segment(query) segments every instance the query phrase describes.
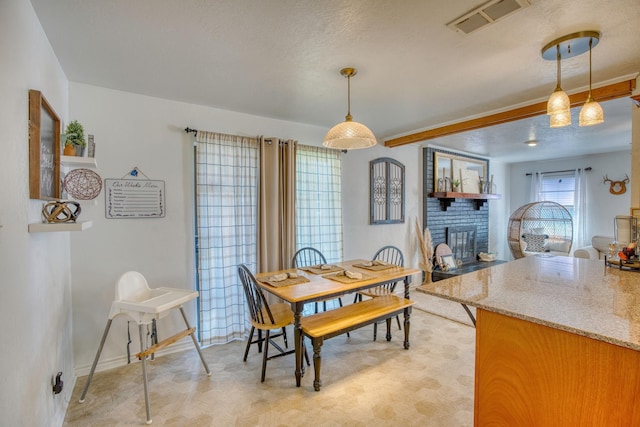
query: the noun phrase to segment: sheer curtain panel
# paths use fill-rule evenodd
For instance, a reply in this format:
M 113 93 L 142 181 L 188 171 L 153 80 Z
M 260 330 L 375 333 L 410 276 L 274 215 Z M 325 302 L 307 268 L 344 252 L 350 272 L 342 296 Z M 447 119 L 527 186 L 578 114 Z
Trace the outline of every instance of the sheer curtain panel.
M 337 150 L 327 149 L 323 147 L 306 146 L 298 144 L 296 159 L 296 201 L 296 245 L 298 249 L 309 245 L 321 251 L 329 263 L 342 261 L 343 251 L 341 196 L 341 153 Z
M 199 327 L 203 345 L 223 343 L 236 339 L 244 339 L 247 329 L 244 297 L 237 271 L 239 263 L 246 263 L 253 272 L 257 268 L 257 217 L 260 145 L 257 139 L 209 132 L 198 131 L 196 135 L 196 254 L 200 296 Z

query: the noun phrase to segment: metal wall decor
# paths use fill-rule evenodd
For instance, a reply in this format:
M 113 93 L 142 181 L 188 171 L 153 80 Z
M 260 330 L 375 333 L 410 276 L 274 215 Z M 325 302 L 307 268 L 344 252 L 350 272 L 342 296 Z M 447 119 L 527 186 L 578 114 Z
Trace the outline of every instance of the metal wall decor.
M 71 171 L 64 177 L 64 188 L 70 196 L 78 200 L 93 200 L 98 196 L 102 188 L 102 179 L 97 173 L 89 169 L 79 168 Z
M 405 186 L 405 168 L 403 164 L 394 159 L 385 157 L 376 159 L 370 161 L 370 224 L 382 224 L 403 223 L 405 216 L 405 204 L 404 200 Z

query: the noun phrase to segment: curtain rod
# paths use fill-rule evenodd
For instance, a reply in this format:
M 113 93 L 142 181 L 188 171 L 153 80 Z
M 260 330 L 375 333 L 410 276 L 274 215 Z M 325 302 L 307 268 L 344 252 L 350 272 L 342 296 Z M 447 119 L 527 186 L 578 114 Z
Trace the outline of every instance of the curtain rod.
M 554 173 L 571 172 L 576 170 L 580 171 L 581 169 L 582 168 L 578 168 L 574 169 L 564 170 L 553 171 L 539 172 L 543 174 Z M 591 171 L 592 169 L 590 166 L 588 167 L 586 167 L 582 170 L 587 171 Z M 534 174 L 532 173 L 526 173 L 525 176 L 531 176 Z
M 198 130 L 196 129 L 194 129 L 187 127 L 183 130 L 187 133 L 194 133 L 194 134 L 198 132 Z

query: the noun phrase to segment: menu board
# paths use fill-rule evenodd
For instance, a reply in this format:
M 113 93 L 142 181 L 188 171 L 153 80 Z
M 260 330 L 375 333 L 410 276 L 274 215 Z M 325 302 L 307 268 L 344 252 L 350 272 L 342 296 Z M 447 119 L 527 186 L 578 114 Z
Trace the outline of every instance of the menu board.
M 157 180 L 119 179 L 105 179 L 105 216 L 109 219 L 142 218 L 161 218 L 165 216 L 165 182 Z

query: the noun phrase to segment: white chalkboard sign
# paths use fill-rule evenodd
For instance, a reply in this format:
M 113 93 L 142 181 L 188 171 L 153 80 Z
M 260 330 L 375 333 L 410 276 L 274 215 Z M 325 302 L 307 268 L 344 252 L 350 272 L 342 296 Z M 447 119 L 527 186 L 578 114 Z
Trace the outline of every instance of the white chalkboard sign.
M 109 219 L 140 218 L 160 218 L 165 216 L 165 185 L 164 181 L 152 180 L 118 179 L 105 179 L 105 216 Z

